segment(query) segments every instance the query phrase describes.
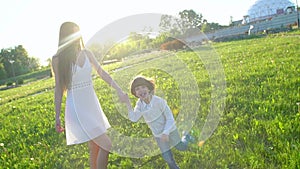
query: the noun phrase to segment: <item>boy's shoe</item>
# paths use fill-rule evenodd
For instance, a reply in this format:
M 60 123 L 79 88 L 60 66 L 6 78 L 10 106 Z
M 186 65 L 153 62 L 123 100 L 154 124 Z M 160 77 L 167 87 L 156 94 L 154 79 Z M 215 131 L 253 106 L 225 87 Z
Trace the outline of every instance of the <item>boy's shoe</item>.
M 183 142 L 190 143 L 188 142 L 194 143 L 195 142 L 195 138 L 188 133 L 187 131 L 183 131 L 182 143 Z
M 192 135 L 188 134 L 186 136 L 187 141 L 193 143 L 195 142 L 195 139 Z

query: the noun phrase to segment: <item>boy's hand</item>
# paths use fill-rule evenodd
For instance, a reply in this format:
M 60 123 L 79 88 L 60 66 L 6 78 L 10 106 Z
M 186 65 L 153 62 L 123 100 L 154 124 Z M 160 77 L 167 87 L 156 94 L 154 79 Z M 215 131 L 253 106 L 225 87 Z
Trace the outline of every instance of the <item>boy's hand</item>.
M 161 139 L 162 142 L 168 142 L 169 140 L 169 135 L 163 134 L 160 139 Z

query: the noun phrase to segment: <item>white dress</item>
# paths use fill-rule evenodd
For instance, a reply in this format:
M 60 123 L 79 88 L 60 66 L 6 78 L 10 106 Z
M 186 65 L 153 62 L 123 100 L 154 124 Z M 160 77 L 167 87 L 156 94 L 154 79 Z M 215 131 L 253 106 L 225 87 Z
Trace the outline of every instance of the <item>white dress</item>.
M 92 74 L 92 67 L 88 58 L 85 56 L 85 64 L 81 67 L 76 65 L 73 67 L 74 71 L 73 72 L 72 83 L 67 92 L 66 104 L 65 111 L 65 129 L 66 135 L 67 145 L 77 144 L 89 141 L 105 133 L 107 129 L 111 127 L 106 116 L 104 114 L 93 86 L 91 72 Z

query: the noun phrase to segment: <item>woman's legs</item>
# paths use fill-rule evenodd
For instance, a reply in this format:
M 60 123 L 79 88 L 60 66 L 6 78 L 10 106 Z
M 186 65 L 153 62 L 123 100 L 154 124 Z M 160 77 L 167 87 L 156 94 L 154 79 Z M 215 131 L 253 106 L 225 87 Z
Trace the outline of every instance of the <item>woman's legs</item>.
M 96 169 L 97 167 L 97 161 L 99 149 L 99 147 L 95 142 L 91 141 L 89 141 L 90 158 L 90 168 L 92 169 Z
M 105 134 L 102 135 L 96 138 L 89 142 L 90 152 L 90 159 L 91 169 L 106 169 L 108 164 L 108 160 L 109 152 L 111 148 L 111 141 L 109 137 Z

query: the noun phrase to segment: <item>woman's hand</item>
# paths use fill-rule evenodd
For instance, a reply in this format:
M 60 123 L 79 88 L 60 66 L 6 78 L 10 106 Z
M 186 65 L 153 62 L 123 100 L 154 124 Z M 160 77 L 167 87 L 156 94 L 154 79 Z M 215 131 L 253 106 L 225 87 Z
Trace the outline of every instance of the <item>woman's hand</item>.
M 64 131 L 64 129 L 61 125 L 61 122 L 59 117 L 56 117 L 56 130 L 59 134 L 60 133 Z
M 169 135 L 163 134 L 160 139 L 161 139 L 162 142 L 168 142 L 169 140 Z
M 124 103 L 128 103 L 129 98 L 127 94 L 121 91 L 119 93 L 118 91 L 119 100 Z

